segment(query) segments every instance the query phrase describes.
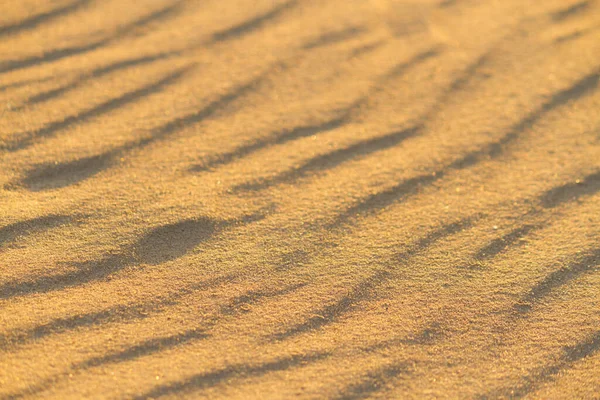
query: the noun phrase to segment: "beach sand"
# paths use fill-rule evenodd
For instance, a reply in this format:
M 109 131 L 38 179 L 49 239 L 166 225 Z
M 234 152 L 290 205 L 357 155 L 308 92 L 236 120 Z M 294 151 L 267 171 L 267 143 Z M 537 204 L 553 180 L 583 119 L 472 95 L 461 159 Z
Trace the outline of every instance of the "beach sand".
M 43 398 L 68 399 L 226 398 L 253 399 L 465 398 L 594 399 L 600 394 L 600 2 L 592 0 L 206 0 L 6 0 L 0 6 L 0 399 Z

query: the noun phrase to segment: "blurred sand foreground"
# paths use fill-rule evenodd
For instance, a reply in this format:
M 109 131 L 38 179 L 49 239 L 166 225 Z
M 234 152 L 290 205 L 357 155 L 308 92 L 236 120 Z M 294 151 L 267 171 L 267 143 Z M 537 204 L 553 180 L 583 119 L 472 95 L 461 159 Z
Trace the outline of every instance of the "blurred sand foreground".
M 600 0 L 2 0 L 0 8 L 0 399 L 43 398 L 68 399 L 224 398 L 259 399 L 465 398 L 599 399 L 600 388 Z

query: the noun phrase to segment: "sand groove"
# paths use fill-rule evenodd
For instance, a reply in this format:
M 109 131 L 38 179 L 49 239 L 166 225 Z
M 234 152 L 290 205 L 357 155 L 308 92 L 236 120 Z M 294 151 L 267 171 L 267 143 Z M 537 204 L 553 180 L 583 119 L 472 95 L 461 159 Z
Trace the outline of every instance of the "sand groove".
M 36 28 L 41 24 L 49 23 L 56 19 L 74 12 L 91 3 L 93 0 L 76 0 L 78 1 L 73 1 L 63 6 L 57 7 L 48 11 L 32 15 L 23 20 L 16 22 L 7 24 L 0 27 L 0 36 L 5 35 L 12 35 Z

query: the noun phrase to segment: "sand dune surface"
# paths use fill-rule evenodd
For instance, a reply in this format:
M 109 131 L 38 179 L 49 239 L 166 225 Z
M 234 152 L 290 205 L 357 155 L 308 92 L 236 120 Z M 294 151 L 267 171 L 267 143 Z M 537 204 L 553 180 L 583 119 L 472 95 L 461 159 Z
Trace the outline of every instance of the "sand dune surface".
M 386 399 L 598 399 L 600 388 L 600 1 L 594 0 L 197 0 L 7 0 L 0 3 L 0 399 L 42 398 L 73 399 L 227 398 Z

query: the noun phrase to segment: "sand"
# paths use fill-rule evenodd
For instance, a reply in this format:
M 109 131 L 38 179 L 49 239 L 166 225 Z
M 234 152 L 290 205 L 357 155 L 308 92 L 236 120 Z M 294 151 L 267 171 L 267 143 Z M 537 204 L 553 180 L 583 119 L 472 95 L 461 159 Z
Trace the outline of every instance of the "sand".
M 599 399 L 600 383 L 600 2 L 592 0 L 226 0 L 21 0 L 0 3 L 0 399 L 41 398 L 72 399 L 222 398 L 259 399 L 466 398 Z

